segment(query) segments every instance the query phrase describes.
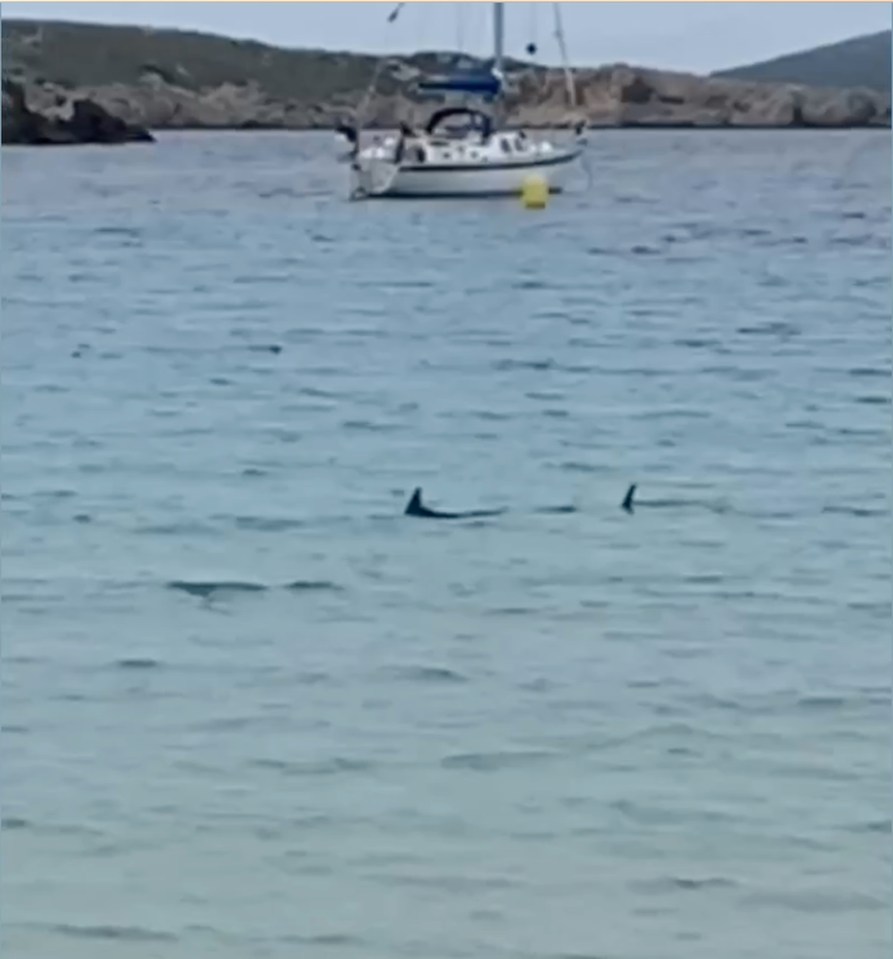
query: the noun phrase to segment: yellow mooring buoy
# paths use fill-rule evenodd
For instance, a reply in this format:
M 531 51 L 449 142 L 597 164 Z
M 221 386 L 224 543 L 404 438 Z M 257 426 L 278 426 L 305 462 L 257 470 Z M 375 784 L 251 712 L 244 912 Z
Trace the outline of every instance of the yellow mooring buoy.
M 550 195 L 548 183 L 545 178 L 539 175 L 533 174 L 526 177 L 522 183 L 521 196 L 522 205 L 527 209 L 543 209 L 547 206 Z

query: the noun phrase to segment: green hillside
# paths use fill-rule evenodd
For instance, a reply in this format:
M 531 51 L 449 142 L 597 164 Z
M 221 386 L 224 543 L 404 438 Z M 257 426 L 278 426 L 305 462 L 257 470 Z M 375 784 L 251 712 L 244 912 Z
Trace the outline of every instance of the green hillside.
M 2 23 L 2 61 L 4 73 L 35 79 L 40 78 L 71 88 L 117 83 L 134 85 L 149 71 L 157 74 L 167 81 L 192 90 L 208 89 L 227 82 L 237 84 L 255 81 L 273 97 L 325 96 L 352 91 L 367 82 L 375 65 L 372 57 L 333 54 L 320 51 L 289 51 L 250 41 L 239 41 L 201 33 L 133 27 L 4 19 Z
M 30 80 L 46 80 L 68 88 L 94 87 L 117 83 L 132 87 L 150 72 L 173 84 L 192 91 L 208 90 L 226 83 L 238 85 L 255 82 L 271 99 L 305 101 L 337 98 L 361 92 L 370 82 L 378 60 L 370 55 L 303 49 L 287 49 L 247 40 L 235 40 L 211 34 L 176 30 L 50 21 L 2 20 L 2 62 L 4 75 Z M 400 59 L 421 70 L 438 71 L 460 58 L 453 54 L 421 53 Z M 381 94 L 396 93 L 400 83 L 387 71 L 380 77 L 377 89 Z
M 891 86 L 891 31 L 885 31 L 877 34 L 866 35 L 792 54 L 759 63 L 719 72 L 713 76 L 742 80 L 799 84 L 818 87 L 862 87 L 890 94 Z

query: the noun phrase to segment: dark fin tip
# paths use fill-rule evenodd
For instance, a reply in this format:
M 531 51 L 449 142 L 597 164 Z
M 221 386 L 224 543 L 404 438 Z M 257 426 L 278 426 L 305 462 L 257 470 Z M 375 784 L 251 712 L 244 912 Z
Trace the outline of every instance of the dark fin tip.
M 624 510 L 630 513 L 633 512 L 633 501 L 637 486 L 637 484 L 633 483 L 629 487 L 621 505 Z

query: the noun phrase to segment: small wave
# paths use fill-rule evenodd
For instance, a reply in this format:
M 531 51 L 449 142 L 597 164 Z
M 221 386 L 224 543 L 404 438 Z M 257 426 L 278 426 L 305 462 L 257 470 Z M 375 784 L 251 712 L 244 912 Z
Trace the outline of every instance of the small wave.
M 301 432 L 292 429 L 280 428 L 272 428 L 268 430 L 268 435 L 282 443 L 290 445 L 301 441 L 303 437 Z
M 502 422 L 511 420 L 514 414 L 501 412 L 490 410 L 477 410 L 472 412 L 471 415 L 476 418 L 484 421 L 493 422 Z M 448 413 L 447 418 L 452 418 Z
M 683 582 L 692 585 L 708 585 L 706 586 L 721 585 L 724 581 L 725 577 L 721 574 L 697 574 L 689 576 L 683 577 Z
M 886 430 L 882 429 L 867 429 L 842 427 L 834 430 L 835 435 L 859 438 L 880 439 L 886 440 Z
M 559 402 L 566 399 L 566 395 L 562 392 L 550 391 L 527 391 L 524 396 L 530 399 L 547 402 Z
M 534 279 L 524 279 L 511 284 L 512 288 L 518 290 L 530 291 L 556 289 L 555 285 L 546 281 Z
M 764 705 L 751 707 L 746 703 L 736 699 L 708 692 L 703 692 L 687 697 L 689 701 L 704 710 L 717 710 L 737 712 L 764 711 Z
M 529 751 L 510 751 L 486 753 L 469 753 L 457 754 L 446 757 L 441 761 L 441 767 L 448 769 L 466 769 L 481 772 L 487 772 L 531 765 L 554 758 L 554 754 L 550 752 L 533 750 Z
M 839 236 L 831 238 L 830 243 L 831 246 L 857 247 L 872 246 L 876 243 L 876 238 L 871 234 L 864 234 L 856 236 Z M 883 247 L 883 240 L 881 244 Z
M 341 773 L 364 772 L 372 768 L 372 763 L 365 760 L 334 757 L 329 759 L 314 761 L 306 761 L 284 760 L 269 758 L 260 758 L 252 761 L 252 765 L 258 768 L 276 771 L 288 776 L 300 777 L 307 776 L 323 776 L 336 775 Z
M 456 671 L 443 667 L 430 667 L 418 666 L 416 667 L 404 667 L 391 671 L 397 678 L 405 681 L 416 682 L 439 683 L 463 683 L 468 681 L 467 677 Z
M 683 721 L 657 723 L 649 725 L 632 733 L 622 740 L 626 743 L 640 742 L 655 739 L 671 739 L 675 741 L 672 745 L 679 745 L 681 740 L 691 741 L 709 739 L 720 740 L 724 737 L 722 733 L 714 731 L 708 727 L 704 727 Z
M 142 230 L 137 228 L 118 226 L 101 226 L 94 229 L 94 234 L 99 235 L 129 238 L 133 239 L 142 237 Z
M 526 370 L 545 371 L 554 369 L 556 365 L 554 361 L 550 359 L 544 360 L 526 360 L 504 359 L 495 362 L 493 366 L 497 371 L 504 372 L 522 370 Z
M 560 470 L 571 472 L 594 473 L 604 470 L 604 467 L 582 462 L 572 461 L 566 461 L 558 465 Z
M 661 828 L 667 826 L 668 822 L 675 820 L 688 822 L 694 819 L 698 821 L 698 826 L 702 829 L 706 821 L 735 822 L 733 818 L 718 812 L 709 813 L 697 812 L 673 813 L 662 805 L 641 803 L 628 799 L 621 798 L 610 802 L 609 808 L 634 824 L 644 826 Z
M 180 536 L 210 535 L 216 531 L 212 527 L 204 523 L 193 521 L 156 524 L 137 527 L 134 532 L 141 535 Z
M 796 702 L 796 706 L 802 709 L 820 711 L 825 710 L 838 711 L 850 707 L 863 705 L 889 705 L 890 699 L 890 690 L 887 691 L 850 696 L 823 694 L 801 696 Z
M 881 377 L 887 379 L 891 378 L 891 371 L 889 368 L 875 367 L 854 367 L 847 371 L 848 375 L 854 377 Z
M 466 874 L 456 875 L 426 875 L 415 873 L 396 875 L 392 872 L 375 877 L 391 885 L 411 887 L 426 887 L 452 893 L 468 893 L 474 890 L 498 890 L 515 888 L 518 884 L 518 880 L 505 876 L 470 876 Z
M 796 326 L 788 322 L 777 321 L 749 326 L 742 326 L 737 328 L 736 332 L 742 335 L 775 336 L 798 336 L 802 331 Z
M 389 423 L 378 423 L 367 420 L 347 420 L 341 423 L 341 428 L 349 431 L 366 432 L 393 432 L 402 428 L 399 424 Z
M 641 194 L 619 194 L 614 197 L 616 203 L 624 205 L 651 205 L 655 202 L 653 197 Z
M 889 819 L 876 819 L 855 824 L 849 827 L 849 832 L 864 833 L 890 833 L 893 828 L 893 822 Z
M 303 520 L 281 517 L 237 516 L 233 518 L 237 528 L 261 532 L 283 532 L 303 528 L 307 525 Z
M 243 581 L 189 581 L 175 580 L 167 583 L 167 588 L 203 598 L 208 598 L 218 593 L 256 593 L 266 591 L 268 587 L 261 584 Z
M 543 677 L 538 678 L 520 683 L 519 688 L 526 691 L 537 693 L 549 693 L 554 691 L 558 687 L 555 682 Z
M 264 716 L 252 715 L 254 716 L 230 716 L 212 719 L 196 724 L 195 728 L 202 731 L 221 732 L 228 732 L 244 730 L 263 725 L 267 721 Z
M 257 190 L 256 195 L 261 199 L 278 199 L 283 198 L 298 199 L 302 199 L 323 197 L 328 195 L 327 191 L 319 189 L 296 189 L 289 187 L 279 186 Z M 249 189 L 249 184 L 239 184 Z
M 656 689 L 661 688 L 663 684 L 662 681 L 654 679 L 631 679 L 626 684 L 629 689 Z
M 687 408 L 667 408 L 663 409 L 656 409 L 641 413 L 635 414 L 634 418 L 645 422 L 672 419 L 693 419 L 697 420 L 710 419 L 712 415 L 711 410 L 702 410 Z
M 764 241 L 761 245 L 769 248 L 776 247 L 782 247 L 790 245 L 799 246 L 807 244 L 808 241 L 806 237 L 800 235 L 796 235 L 788 237 L 775 235 L 767 233 L 763 237 Z
M 888 512 L 883 509 L 876 509 L 868 507 L 842 506 L 831 505 L 822 508 L 823 514 L 836 514 L 856 516 L 861 518 L 887 516 Z
M 126 942 L 173 942 L 178 938 L 173 934 L 143 927 L 107 925 L 77 925 L 64 923 L 43 927 L 54 933 L 64 936 L 70 937 L 111 940 Z
M 263 353 L 268 353 L 276 355 L 280 354 L 284 348 L 277 344 L 269 344 L 265 345 L 259 344 L 248 346 L 248 350 L 252 352 Z
M 115 666 L 122 669 L 141 670 L 145 670 L 158 668 L 162 665 L 160 661 L 147 657 L 136 657 L 134 658 L 123 658 L 115 661 Z
M 40 491 L 37 495 L 51 499 L 56 499 L 60 500 L 74 498 L 77 494 L 75 491 L 70 489 L 57 489 L 55 490 L 50 490 Z
M 880 911 L 889 909 L 889 905 L 884 898 L 859 893 L 834 890 L 799 891 L 788 889 L 779 889 L 771 892 L 761 892 L 747 897 L 747 902 L 752 905 L 812 914 L 860 911 Z
M 708 349 L 713 350 L 721 345 L 718 340 L 712 339 L 690 338 L 681 338 L 673 341 L 674 345 L 692 349 Z
M 3 817 L 0 826 L 4 830 L 16 831 L 29 828 L 31 824 L 26 818 L 11 816 L 9 817 Z
M 735 881 L 724 877 L 708 877 L 698 878 L 674 876 L 669 876 L 661 878 L 636 882 L 632 884 L 643 891 L 656 893 L 679 890 L 690 891 L 713 888 L 732 888 L 738 885 Z
M 300 395 L 314 398 L 327 399 L 337 399 L 339 395 L 335 392 L 319 388 L 311 387 L 302 387 L 296 391 Z
M 889 600 L 885 602 L 877 602 L 852 600 L 847 603 L 847 608 L 853 610 L 864 612 L 879 616 L 885 616 L 889 619 L 890 609 L 890 604 Z
M 295 580 L 285 585 L 285 589 L 295 592 L 314 591 L 335 591 L 342 592 L 344 588 L 333 582 L 324 580 L 317 581 L 309 580 Z
M 369 944 L 361 938 L 344 933 L 328 933 L 322 934 L 302 936 L 298 935 L 289 935 L 281 937 L 278 941 L 286 945 L 333 947 L 341 947 L 350 946 L 365 949 Z

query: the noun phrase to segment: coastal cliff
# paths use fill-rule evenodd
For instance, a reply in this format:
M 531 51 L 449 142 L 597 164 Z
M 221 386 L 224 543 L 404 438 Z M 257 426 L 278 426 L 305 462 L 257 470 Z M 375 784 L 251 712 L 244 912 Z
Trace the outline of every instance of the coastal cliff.
M 474 59 L 453 54 L 424 53 L 380 61 L 373 56 L 317 51 L 286 50 L 257 43 L 178 31 L 34 21 L 9 20 L 2 23 L 4 77 L 15 82 L 30 111 L 44 117 L 83 116 L 88 104 L 120 120 L 136 139 L 149 129 L 325 129 L 356 117 L 374 75 L 376 90 L 361 118 L 365 126 L 391 129 L 402 121 L 417 125 L 432 110 L 432 101 L 412 94 L 413 81 L 425 74 L 475 65 Z M 562 72 L 512 60 L 507 63 L 506 119 L 509 124 L 534 128 L 561 127 L 581 120 L 590 126 L 608 128 L 827 128 L 890 127 L 890 92 L 884 89 L 823 87 L 675 73 L 620 64 L 574 71 L 578 107 L 569 112 Z M 4 142 L 27 142 L 7 139 L 7 98 L 4 102 Z
M 41 145 L 120 144 L 131 142 L 153 142 L 154 138 L 146 129 L 125 121 L 89 99 L 76 96 L 71 98 L 61 95 L 54 100 L 52 107 L 44 112 L 30 108 L 23 86 L 4 78 L 2 88 L 2 143 L 9 145 Z

